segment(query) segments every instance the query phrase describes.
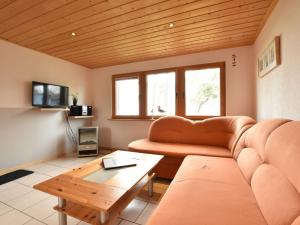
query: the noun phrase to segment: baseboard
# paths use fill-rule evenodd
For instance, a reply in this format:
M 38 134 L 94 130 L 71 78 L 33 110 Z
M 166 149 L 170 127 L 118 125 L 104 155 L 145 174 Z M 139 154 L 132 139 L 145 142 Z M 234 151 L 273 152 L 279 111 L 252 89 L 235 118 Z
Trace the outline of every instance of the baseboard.
M 33 166 L 37 164 L 46 162 L 52 160 L 62 157 L 64 156 L 52 156 L 54 157 L 50 157 L 42 160 L 37 160 L 26 163 L 19 164 L 12 167 L 1 169 L 0 170 L 0 176 L 10 172 L 12 172 L 16 170 L 21 169 L 27 168 Z
M 45 161 L 48 161 L 46 160 L 35 160 L 37 161 L 33 161 L 28 163 L 19 164 L 13 167 L 2 169 L 0 169 L 0 175 L 4 175 L 4 174 L 12 172 L 16 170 L 22 169 L 33 166 L 37 164 L 42 163 Z
M 65 155 L 60 155 L 62 156 L 51 157 L 47 158 L 47 159 L 31 161 L 31 162 L 19 164 L 15 166 L 7 168 L 1 169 L 0 170 L 0 176 L 7 173 L 15 171 L 15 170 L 22 169 L 33 166 L 37 164 L 46 162 L 50 160 L 52 160 L 63 157 Z M 109 147 L 101 146 L 100 147 L 100 154 L 108 154 L 120 149 L 120 148 Z M 71 154 L 67 156 L 74 155 L 74 156 L 77 154 Z
M 113 152 L 117 150 L 128 150 L 123 148 L 113 147 L 101 146 L 99 147 L 100 151 L 99 153 L 102 154 L 108 154 Z

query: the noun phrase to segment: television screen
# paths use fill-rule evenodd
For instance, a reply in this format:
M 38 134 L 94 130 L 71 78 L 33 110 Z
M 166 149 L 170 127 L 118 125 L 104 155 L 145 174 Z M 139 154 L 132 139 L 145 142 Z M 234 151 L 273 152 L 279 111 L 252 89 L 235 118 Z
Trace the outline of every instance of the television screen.
M 33 81 L 32 84 L 32 104 L 33 106 L 42 107 L 67 107 L 68 105 L 68 87 L 63 86 L 44 83 Z
M 36 84 L 38 85 L 33 85 L 33 105 L 43 105 L 44 93 L 44 85 L 40 85 Z

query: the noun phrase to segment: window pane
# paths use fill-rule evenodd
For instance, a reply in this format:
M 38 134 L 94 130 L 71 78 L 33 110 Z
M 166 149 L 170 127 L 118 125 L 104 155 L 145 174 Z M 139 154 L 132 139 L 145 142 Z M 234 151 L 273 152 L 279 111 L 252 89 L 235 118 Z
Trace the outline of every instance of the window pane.
M 220 68 L 213 68 L 211 69 L 191 70 L 185 71 L 185 90 L 186 112 L 186 116 L 218 116 L 221 114 L 220 109 Z
M 147 116 L 170 115 L 175 115 L 175 104 L 176 100 L 175 95 L 175 82 L 176 76 L 175 72 L 170 72 L 166 73 L 152 74 L 147 75 L 146 81 L 147 81 Z
M 116 80 L 115 83 L 115 102 L 116 115 L 132 115 L 136 116 L 139 115 L 139 82 L 138 78 L 134 78 L 132 79 Z

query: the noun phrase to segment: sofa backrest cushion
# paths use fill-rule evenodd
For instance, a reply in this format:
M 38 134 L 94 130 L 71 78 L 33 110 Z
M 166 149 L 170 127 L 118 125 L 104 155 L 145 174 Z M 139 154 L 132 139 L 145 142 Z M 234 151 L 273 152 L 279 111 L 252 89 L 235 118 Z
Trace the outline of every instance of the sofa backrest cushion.
M 248 180 L 250 184 L 259 206 L 266 220 L 269 225 L 299 225 L 300 219 L 300 140 L 299 136 L 300 130 L 300 122 L 279 119 L 266 121 L 259 123 L 247 131 L 244 146 L 237 158 L 237 160 L 242 172 Z M 246 164 L 246 158 L 251 159 Z
M 255 121 L 249 117 L 244 116 L 228 117 L 219 117 L 208 119 L 201 121 L 193 121 L 182 117 L 174 116 L 166 116 L 168 117 L 163 117 L 153 122 L 149 130 L 149 141 L 160 142 L 176 143 L 189 144 L 210 145 L 226 147 L 231 150 L 234 149 L 238 139 L 244 131 L 253 125 Z
M 236 157 L 240 168 L 248 182 L 250 183 L 253 174 L 257 167 L 263 163 L 265 155 L 264 153 L 265 149 L 265 146 L 270 134 L 278 127 L 290 120 L 282 119 L 271 119 L 273 120 L 268 120 L 260 122 L 255 125 L 246 131 L 240 139 L 239 143 L 238 143 L 234 153 L 235 159 Z

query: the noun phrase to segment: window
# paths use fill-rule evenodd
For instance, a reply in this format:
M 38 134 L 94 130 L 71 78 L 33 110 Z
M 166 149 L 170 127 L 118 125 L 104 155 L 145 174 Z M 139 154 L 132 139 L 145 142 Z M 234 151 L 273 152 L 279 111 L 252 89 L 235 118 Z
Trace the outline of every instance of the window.
M 137 77 L 132 77 L 128 78 L 128 77 L 125 79 L 121 78 L 117 78 L 115 81 L 115 115 L 118 116 L 139 116 L 140 113 L 139 108 L 139 78 Z
M 147 97 L 147 116 L 154 116 L 171 115 L 175 115 L 176 91 L 175 87 L 176 73 L 174 72 L 167 72 L 169 73 L 148 74 L 146 75 Z
M 178 115 L 193 119 L 202 119 L 217 116 L 225 115 L 225 63 L 214 63 L 210 64 L 200 65 L 194 66 L 174 68 L 157 71 L 140 72 L 135 74 L 113 75 L 113 113 L 112 118 L 128 118 L 145 119 L 167 115 Z
M 221 115 L 220 100 L 220 68 L 211 68 L 213 69 L 185 70 L 185 103 L 186 103 L 185 114 L 188 116 L 199 116 L 203 115 L 212 116 L 216 116 Z

